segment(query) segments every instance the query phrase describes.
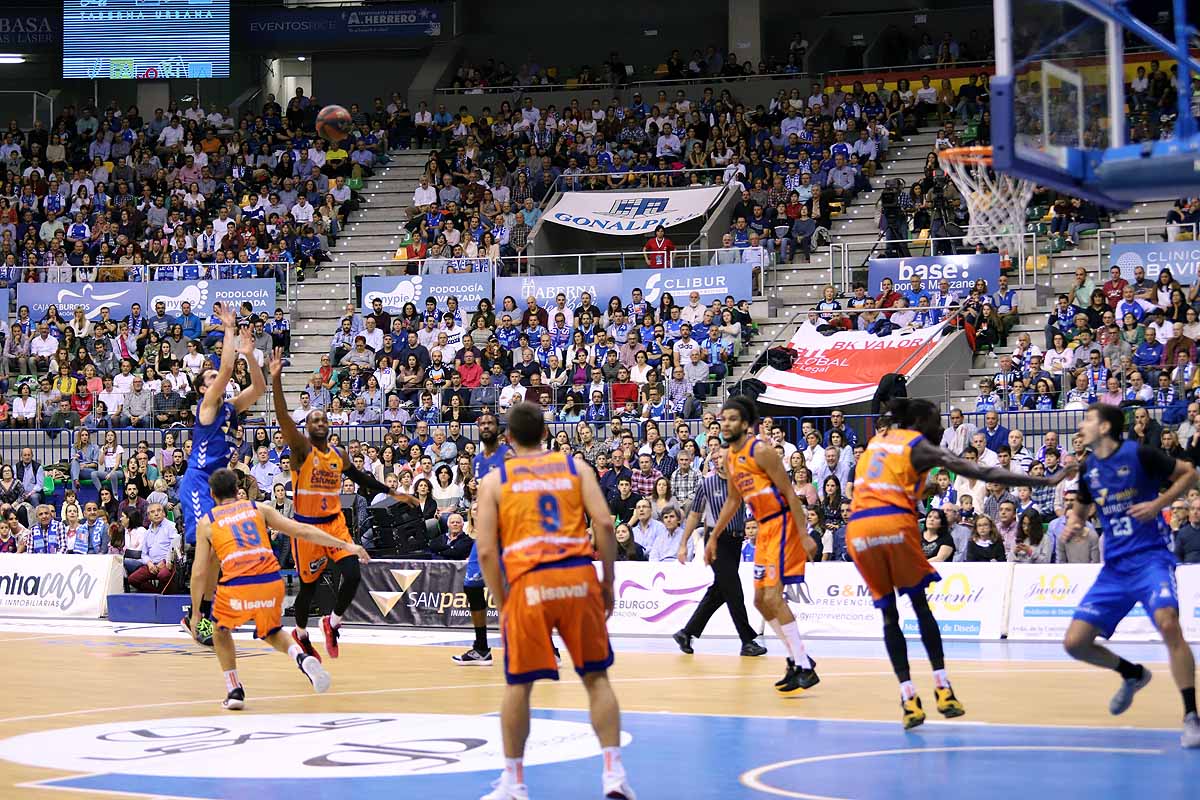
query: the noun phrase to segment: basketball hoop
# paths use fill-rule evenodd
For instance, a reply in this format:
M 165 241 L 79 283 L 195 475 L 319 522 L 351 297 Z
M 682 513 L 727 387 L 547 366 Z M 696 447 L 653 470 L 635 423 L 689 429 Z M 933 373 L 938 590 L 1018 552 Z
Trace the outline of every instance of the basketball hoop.
M 940 151 L 938 155 L 942 168 L 954 183 L 966 202 L 970 218 L 963 242 L 996 249 L 1012 258 L 1020 258 L 1023 254 L 1026 212 L 1034 190 L 1034 181 L 996 172 L 992 167 L 992 147 L 987 146 L 953 148 Z

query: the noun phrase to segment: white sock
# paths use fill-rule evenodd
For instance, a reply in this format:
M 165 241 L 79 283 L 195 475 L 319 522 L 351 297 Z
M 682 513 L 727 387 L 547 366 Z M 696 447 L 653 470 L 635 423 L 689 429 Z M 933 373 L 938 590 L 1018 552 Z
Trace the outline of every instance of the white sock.
M 289 646 L 287 653 L 294 660 L 301 655 L 305 651 L 297 644 L 294 643 Z
M 602 755 L 604 760 L 603 775 L 624 776 L 624 770 L 621 758 L 619 746 L 602 748 Z
M 342 617 L 335 613 L 332 613 L 329 615 L 330 625 L 335 628 L 339 627 L 342 621 Z
M 935 682 L 935 686 L 938 688 L 948 688 L 950 684 L 946 670 L 944 669 L 934 670 L 933 674 Z
M 795 660 L 791 650 L 791 645 L 784 633 L 781 623 L 777 619 L 765 620 L 773 631 L 777 639 L 783 643 L 787 651 L 788 659 Z
M 231 692 L 235 689 L 241 686 L 240 682 L 238 678 L 236 668 L 235 670 L 223 671 L 227 692 Z
M 803 669 L 807 669 L 811 668 L 811 662 L 806 653 L 806 650 L 799 633 L 797 624 L 795 620 L 782 626 L 783 633 L 786 637 L 793 659 L 797 666 Z
M 524 784 L 523 773 L 523 758 L 516 758 L 514 759 L 506 758 L 503 776 L 503 780 L 509 785 Z
M 307 640 L 309 637 L 306 627 L 296 627 L 295 632 L 299 638 Z
M 915 686 L 911 680 L 907 681 L 901 682 L 900 687 L 901 696 L 903 701 L 911 700 L 912 698 L 916 696 L 916 691 Z

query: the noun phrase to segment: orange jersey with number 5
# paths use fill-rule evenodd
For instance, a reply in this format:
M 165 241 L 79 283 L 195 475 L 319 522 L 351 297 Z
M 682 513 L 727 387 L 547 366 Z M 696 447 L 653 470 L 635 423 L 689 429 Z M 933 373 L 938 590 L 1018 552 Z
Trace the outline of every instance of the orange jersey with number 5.
M 500 488 L 498 526 L 503 565 L 510 584 L 541 565 L 576 557 L 591 557 L 593 549 L 588 532 L 582 496 L 582 484 L 572 457 L 556 452 L 545 452 L 530 456 L 518 456 L 503 462 L 499 468 Z
M 920 472 L 912 465 L 912 448 L 925 437 L 917 431 L 893 429 L 872 438 L 858 461 L 853 488 L 852 513 L 873 508 L 893 507 L 910 511 L 915 514 L 928 472 Z
M 267 525 L 263 516 L 254 503 L 249 500 L 215 506 L 208 516 L 211 534 L 211 543 L 220 564 L 222 582 L 227 583 L 233 579 L 279 572 L 280 566 L 272 549 Z
M 341 514 L 340 494 L 344 462 L 339 452 L 332 447 L 323 453 L 313 446 L 304 461 L 292 470 L 293 475 L 295 520 L 311 524 L 326 521 L 332 516 Z

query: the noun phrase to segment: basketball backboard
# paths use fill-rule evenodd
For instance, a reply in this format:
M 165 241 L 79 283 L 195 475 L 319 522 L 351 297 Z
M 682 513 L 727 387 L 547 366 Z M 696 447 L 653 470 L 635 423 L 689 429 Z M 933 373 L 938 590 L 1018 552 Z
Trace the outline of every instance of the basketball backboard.
M 1126 206 L 1139 199 L 1190 195 L 1200 192 L 1200 145 L 1186 100 L 1178 105 L 1189 110 L 1176 121 L 1174 138 L 1128 144 L 1128 121 L 1146 114 L 1163 114 L 1163 109 L 1127 104 L 1126 85 L 1133 76 L 1127 72 L 1124 42 L 1129 34 L 1160 50 L 1141 58 L 1159 60 L 1164 71 L 1177 61 L 1175 44 L 1127 13 L 1122 4 L 1109 0 L 996 0 L 994 7 L 996 34 L 996 72 L 991 93 L 994 168 L 1112 207 Z M 1178 82 L 1180 94 L 1191 92 L 1183 69 Z M 1176 13 L 1183 14 L 1184 1 L 1176 1 Z M 1186 46 L 1187 31 L 1179 36 Z

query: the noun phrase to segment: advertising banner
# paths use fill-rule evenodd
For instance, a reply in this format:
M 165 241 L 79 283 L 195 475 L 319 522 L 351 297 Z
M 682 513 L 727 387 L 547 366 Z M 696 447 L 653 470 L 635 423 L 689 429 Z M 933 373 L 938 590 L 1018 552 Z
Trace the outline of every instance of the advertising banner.
M 692 189 L 668 190 L 657 192 L 566 192 L 550 209 L 546 217 L 549 221 L 576 229 L 613 235 L 648 237 L 660 225 L 668 229 L 674 226 L 703 215 L 719 196 L 724 187 L 718 186 Z
M 156 303 L 161 300 L 166 303 L 168 314 L 179 315 L 182 302 L 190 302 L 193 313 L 203 318 L 211 315 L 214 303 L 218 302 L 237 311 L 243 302 L 252 302 L 254 314 L 273 313 L 276 306 L 276 281 L 272 278 L 257 278 L 253 279 L 215 280 L 192 282 L 155 281 L 147 284 L 149 301 L 142 306 L 150 314 Z
M 239 21 L 237 31 L 240 43 L 258 46 L 283 46 L 291 48 L 327 47 L 394 47 L 398 41 L 424 40 L 441 37 L 443 32 L 443 7 L 436 5 L 373 6 L 368 7 L 340 8 L 301 8 L 293 9 L 274 7 L 248 8 L 234 18 Z
M 1180 604 L 1180 616 L 1185 638 L 1192 642 L 1200 642 L 1200 565 L 1191 564 L 1178 566 L 1176 570 L 1176 575 Z
M 1061 640 L 1065 634 L 1076 608 L 1100 573 L 1101 566 L 1090 564 L 1054 564 L 1050 565 L 1014 565 L 1010 607 L 1008 618 L 1008 634 L 1010 639 Z M 1157 630 L 1139 603 L 1118 626 L 1111 640 L 1118 641 L 1152 641 L 1160 639 Z M 1180 585 L 1181 617 L 1185 617 L 1183 591 Z
M 0 11 L 0 46 L 18 53 L 55 49 L 61 40 L 62 19 L 55 8 L 52 12 L 48 9 L 39 10 L 21 5 L 15 5 Z
M 0 617 L 101 618 L 107 614 L 107 595 L 122 593 L 124 570 L 119 556 L 58 554 L 54 555 L 0 554 Z
M 50 305 L 56 305 L 60 317 L 70 320 L 76 307 L 83 307 L 88 319 L 99 319 L 101 307 L 109 307 L 112 319 L 120 319 L 130 315 L 132 303 L 141 303 L 144 313 L 148 312 L 146 305 L 147 289 L 145 283 L 129 282 L 112 282 L 108 283 L 70 283 L 62 284 L 20 283 L 17 287 L 17 306 L 29 305 L 31 319 L 40 320 Z
M 990 291 L 994 291 L 998 283 L 1001 261 L 1000 254 L 921 256 L 906 258 L 883 258 L 870 260 L 868 276 L 868 292 L 873 296 L 879 293 L 883 278 L 891 278 L 898 292 L 910 288 L 911 277 L 915 274 L 921 277 L 924 291 L 932 293 L 937 290 L 939 281 L 944 277 L 950 283 L 950 290 L 962 297 L 966 296 L 975 282 L 981 278 L 987 282 Z
M 881 634 L 881 619 L 867 586 L 853 563 L 832 562 L 808 563 L 805 572 L 805 581 L 789 593 L 790 607 L 796 618 L 802 637 L 817 636 L 856 638 L 879 638 Z
M 404 625 L 424 627 L 471 627 L 470 610 L 462 585 L 466 562 L 441 561 L 375 560 L 363 567 L 361 584 L 346 618 L 349 622 L 391 625 Z M 488 591 L 488 620 L 490 625 L 498 625 L 498 613 Z
M 493 287 L 491 272 L 414 276 L 364 277 L 362 281 L 362 311 L 369 314 L 373 300 L 377 297 L 383 301 L 384 310 L 390 313 L 399 313 L 406 302 L 413 302 L 423 313 L 425 297 L 432 296 L 438 300 L 439 308 L 445 308 L 446 297 L 454 296 L 458 299 L 460 309 L 471 312 L 477 310 L 479 301 L 484 298 L 491 299 Z
M 849 331 L 825 336 L 808 324 L 802 324 L 787 346 L 797 353 L 792 368 L 784 372 L 767 366 L 755 375 L 768 386 L 762 396 L 765 402 L 783 405 L 829 406 L 871 400 L 884 376 L 891 372 L 913 375 L 932 353 L 942 337 L 942 326 L 936 325 L 922 329 L 880 337 L 865 332 Z
M 669 635 L 682 628 L 689 619 L 713 580 L 713 572 L 701 563 L 680 564 L 676 561 L 664 562 L 619 562 L 614 565 L 615 607 L 607 626 L 611 635 L 649 634 L 654 635 Z M 753 606 L 753 564 L 743 563 L 739 572 L 750 625 L 761 632 L 763 621 Z M 705 636 L 738 636 L 726 607 L 722 606 L 714 615 L 705 629 Z M 596 562 L 598 572 L 602 566 Z
M 753 296 L 751 265 L 747 264 L 733 264 L 716 267 L 671 268 L 666 270 L 634 269 L 625 271 L 622 297 L 629 298 L 634 288 L 642 289 L 646 303 L 657 304 L 665 291 L 670 293 L 678 305 L 686 307 L 690 291 L 699 292 L 701 305 L 710 305 L 714 299 L 723 300 L 729 294 L 737 300 L 748 299 Z
M 1134 281 L 1134 270 L 1139 266 L 1144 268 L 1148 281 L 1155 282 L 1162 270 L 1169 270 L 1173 278 L 1183 285 L 1195 285 L 1200 267 L 1200 241 L 1179 241 L 1170 243 L 1114 244 L 1111 249 L 1109 267 L 1116 266 L 1120 268 L 1122 277 L 1129 281 Z
M 553 306 L 556 295 L 560 292 L 566 295 L 567 306 L 573 308 L 580 304 L 580 297 L 583 292 L 590 293 L 593 305 L 605 308 L 609 298 L 613 296 L 624 297 L 624 277 L 622 273 L 549 275 L 542 276 L 530 275 L 519 277 L 500 277 L 495 280 L 495 304 L 498 311 L 502 306 L 502 299 L 506 296 L 513 296 L 518 309 L 525 309 L 525 300 L 531 295 L 537 297 L 539 304 L 545 307 Z

